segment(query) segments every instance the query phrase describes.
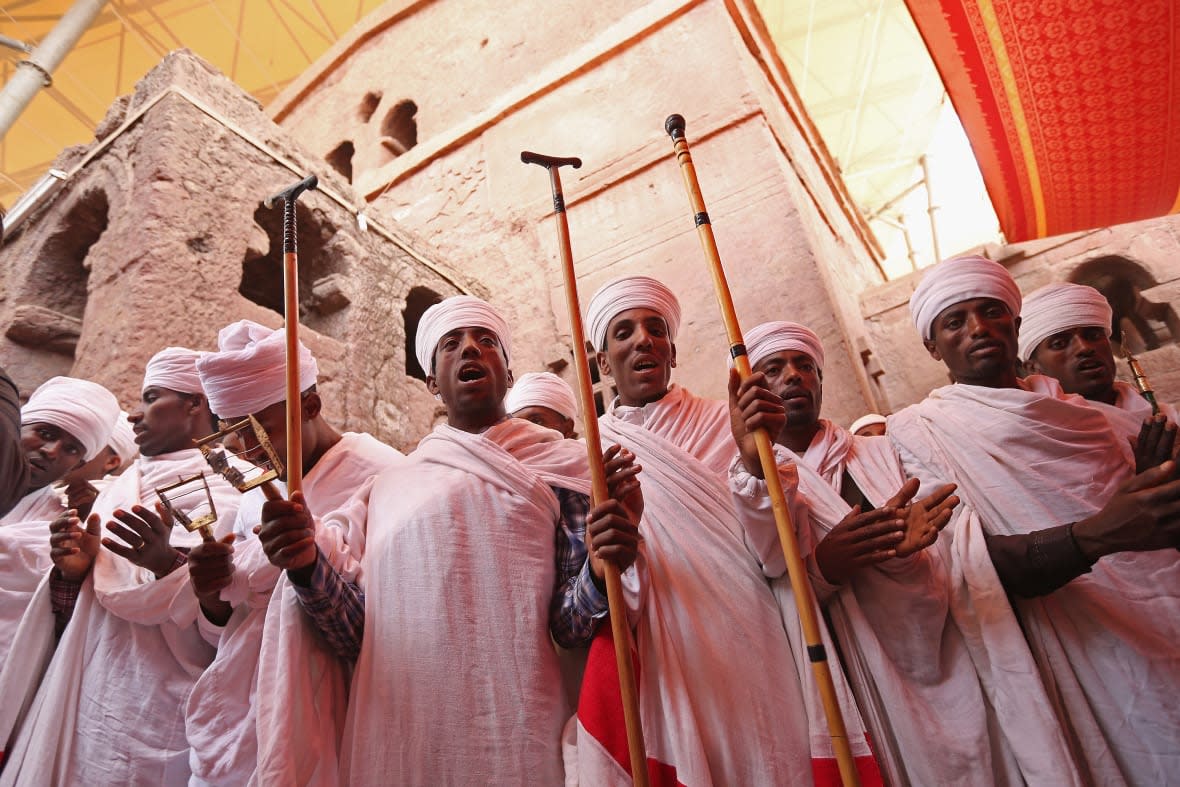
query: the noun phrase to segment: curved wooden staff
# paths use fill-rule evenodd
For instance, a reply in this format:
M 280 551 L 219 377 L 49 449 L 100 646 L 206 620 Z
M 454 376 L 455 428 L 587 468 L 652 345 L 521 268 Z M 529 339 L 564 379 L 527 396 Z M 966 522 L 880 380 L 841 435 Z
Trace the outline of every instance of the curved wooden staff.
M 584 419 L 585 435 L 592 487 L 591 503 L 596 504 L 609 498 L 602 455 L 601 443 L 592 391 L 583 325 L 571 249 L 569 230 L 558 168 L 565 165 L 581 168 L 580 158 L 558 158 L 525 151 L 520 154 L 522 162 L 546 167 L 550 176 L 567 303 L 573 340 L 578 394 Z M 605 582 L 622 698 L 633 784 L 648 787 L 648 777 L 645 747 L 640 719 L 638 697 L 631 655 L 631 636 L 624 603 L 619 568 L 610 561 L 604 561 Z
M 277 200 L 283 201 L 283 227 L 284 306 L 286 351 L 286 480 L 288 496 L 302 489 L 302 460 L 301 393 L 299 382 L 299 364 L 298 341 L 299 311 L 296 212 L 296 200 L 306 190 L 315 190 L 319 179 L 313 174 L 290 187 L 266 199 L 263 206 L 270 209 Z
M 799 616 L 801 621 L 809 659 L 818 683 L 833 746 L 843 783 L 847 787 L 860 784 L 821 635 L 815 603 L 801 557 L 773 451 L 771 437 L 765 429 L 758 429 L 754 435 L 769 494 Z M 731 295 L 714 238 L 685 136 L 685 119 L 676 113 L 667 118 L 665 128 L 671 137 L 694 215 L 699 238 L 709 265 L 735 365 L 744 381 L 752 372 Z

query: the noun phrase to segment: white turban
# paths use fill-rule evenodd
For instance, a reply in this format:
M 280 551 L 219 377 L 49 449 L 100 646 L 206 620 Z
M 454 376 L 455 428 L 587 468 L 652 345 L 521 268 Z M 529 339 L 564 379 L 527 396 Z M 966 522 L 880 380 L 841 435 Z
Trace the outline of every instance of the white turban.
M 1031 293 L 1025 301 L 1021 313 L 1022 320 L 1019 335 L 1019 357 L 1027 362 L 1040 343 L 1054 334 L 1074 328 L 1094 326 L 1103 327 L 1108 338 L 1112 331 L 1112 308 L 1104 296 L 1094 287 L 1065 282 L 1047 285 Z
M 574 419 L 577 414 L 577 404 L 574 392 L 567 382 L 551 372 L 530 372 L 521 376 L 509 390 L 505 400 L 505 408 L 508 413 L 513 413 L 527 407 L 540 406 L 548 408 L 567 418 Z
M 853 422 L 849 428 L 848 431 L 854 435 L 861 429 L 867 426 L 878 424 L 886 424 L 887 420 L 885 416 L 875 413 L 870 413 L 860 417 Z
M 200 352 L 180 347 L 167 347 L 154 355 L 146 365 L 142 390 L 155 386 L 186 394 L 199 394 L 203 392 L 195 365 Z
M 120 458 L 121 464 L 125 465 L 136 457 L 139 451 L 132 425 L 128 421 L 126 412 L 121 412 L 117 418 L 107 444 Z
M 196 365 L 211 411 L 221 419 L 230 419 L 257 413 L 269 406 L 286 400 L 286 329 L 273 330 L 250 320 L 242 320 L 221 328 L 218 335 L 218 351 L 201 354 Z M 318 364 L 306 346 L 298 342 L 299 390 L 303 392 L 317 383 Z
M 790 350 L 804 353 L 811 357 L 821 374 L 824 366 L 824 351 L 819 337 L 807 327 L 797 323 L 785 321 L 771 321 L 756 326 L 743 335 L 751 368 L 767 357 L 780 352 Z
M 428 376 L 433 374 L 432 360 L 438 344 L 447 333 L 463 328 L 482 328 L 493 332 L 499 339 L 507 365 L 511 362 L 511 334 L 507 324 L 499 313 L 485 301 L 471 295 L 459 295 L 445 299 L 427 309 L 419 322 L 415 339 L 415 355 L 421 367 Z
M 86 462 L 95 457 L 108 443 L 111 432 L 120 413 L 120 407 L 114 395 L 103 386 L 87 380 L 59 376 L 50 379 L 35 390 L 21 411 L 22 424 L 45 423 L 58 427 L 76 439 L 84 448 Z
M 933 339 L 932 325 L 935 319 L 943 310 L 957 303 L 977 298 L 992 298 L 1005 302 L 1014 317 L 1021 313 L 1021 294 L 1011 274 L 1000 263 L 978 256 L 967 256 L 946 260 L 928 269 L 910 299 L 910 311 L 915 326 L 924 340 Z
M 622 312 L 638 308 L 650 309 L 661 315 L 666 321 L 670 339 L 674 341 L 680 324 L 681 314 L 679 302 L 671 290 L 660 282 L 647 276 L 633 275 L 614 279 L 602 286 L 592 297 L 587 308 L 587 330 L 596 350 L 605 350 L 608 329 L 612 320 Z

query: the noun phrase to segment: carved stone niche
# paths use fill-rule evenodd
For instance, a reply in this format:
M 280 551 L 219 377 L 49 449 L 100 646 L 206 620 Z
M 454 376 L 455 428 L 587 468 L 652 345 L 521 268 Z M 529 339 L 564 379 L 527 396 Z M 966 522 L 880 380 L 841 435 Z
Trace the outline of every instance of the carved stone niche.
M 1151 320 L 1166 325 L 1170 334 L 1169 341 L 1173 343 L 1180 343 L 1180 314 L 1177 310 L 1177 304 L 1180 304 L 1180 279 L 1143 290 L 1139 294 L 1136 310 Z
M 14 342 L 36 349 L 70 356 L 74 355 L 81 332 L 83 320 L 40 305 L 24 304 L 16 308 L 12 321 L 5 335 Z
M 346 284 L 345 277 L 338 273 L 333 273 L 316 280 L 313 284 L 309 306 L 317 313 L 325 316 L 341 310 L 350 305 L 351 301 L 346 292 Z

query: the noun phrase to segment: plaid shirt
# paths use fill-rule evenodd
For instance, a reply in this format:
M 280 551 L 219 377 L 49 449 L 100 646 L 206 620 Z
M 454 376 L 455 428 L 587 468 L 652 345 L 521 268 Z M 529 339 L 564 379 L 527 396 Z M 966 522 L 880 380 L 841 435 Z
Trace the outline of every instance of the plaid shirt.
M 607 610 L 607 599 L 594 583 L 585 542 L 586 522 L 590 508 L 588 496 L 558 487 L 551 487 L 559 502 L 561 515 L 555 531 L 557 580 L 551 603 L 549 621 L 550 631 L 556 643 L 566 648 L 588 645 Z M 357 659 L 363 637 L 365 601 L 364 592 L 359 586 L 344 579 L 321 552 L 317 552 L 317 559 L 306 587 L 292 583 L 300 604 L 311 618 L 329 646 L 341 657 L 353 663 Z

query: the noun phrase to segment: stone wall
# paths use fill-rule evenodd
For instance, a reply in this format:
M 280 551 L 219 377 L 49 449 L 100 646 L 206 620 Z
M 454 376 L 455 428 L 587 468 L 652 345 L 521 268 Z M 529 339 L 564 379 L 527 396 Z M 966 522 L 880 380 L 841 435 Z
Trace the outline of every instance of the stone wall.
M 1124 341 L 1128 349 L 1137 354 L 1160 399 L 1180 403 L 1180 216 L 1170 216 L 1093 231 L 984 250 L 987 255 L 1007 265 L 1025 294 L 1055 281 L 1071 281 L 1099 287 L 1112 303 L 1118 325 L 1115 339 Z M 932 388 L 948 383 L 945 367 L 929 359 L 909 319 L 908 300 L 922 274 L 918 273 L 863 292 L 861 302 L 871 343 L 879 350 L 886 373 L 882 379 L 894 409 L 922 399 Z M 1131 381 L 1126 363 L 1117 363 L 1120 378 Z
M 407 370 L 405 316 L 408 300 L 411 318 L 436 298 L 462 291 L 484 292 L 474 282 L 448 269 L 426 245 L 389 221 L 358 228 L 355 205 L 364 205 L 347 183 L 270 121 L 253 99 L 190 53 L 172 53 L 109 111 L 91 146 L 67 150 L 56 164 L 70 174 L 63 188 L 0 249 L 0 326 L 0 359 L 26 395 L 53 373 L 88 377 L 109 386 L 128 409 L 138 398 L 144 362 L 167 344 L 213 350 L 220 326 L 247 317 L 276 328 L 282 324 L 281 210 L 264 210 L 259 201 L 313 171 L 321 175 L 321 190 L 304 196 L 299 206 L 301 337 L 318 358 L 328 418 L 349 429 L 370 431 L 397 446 L 409 449 L 438 419 L 438 404 Z
M 436 2 L 391 2 L 373 14 L 298 80 L 268 110 L 307 147 L 333 159 L 381 217 L 414 229 L 474 278 L 486 282 L 490 299 L 506 313 L 516 332 L 516 373 L 551 367 L 572 379 L 572 357 L 548 180 L 541 169 L 520 164 L 521 149 L 584 159 L 581 170 L 562 169 L 578 282 L 583 304 L 606 279 L 627 273 L 653 274 L 673 287 L 685 307 L 675 379 L 703 396 L 724 396 L 727 342 L 664 120 L 672 111 L 685 115 L 696 166 L 740 317 L 747 328 L 766 319 L 794 319 L 815 327 L 827 346 L 825 413 L 845 424 L 876 404 L 860 351 L 868 345 L 855 294 L 880 279 L 863 227 L 750 2 L 711 0 L 612 1 L 592 4 L 563 0 L 491 4 Z M 403 114 L 408 100 L 416 105 L 414 146 L 396 152 L 408 138 Z

